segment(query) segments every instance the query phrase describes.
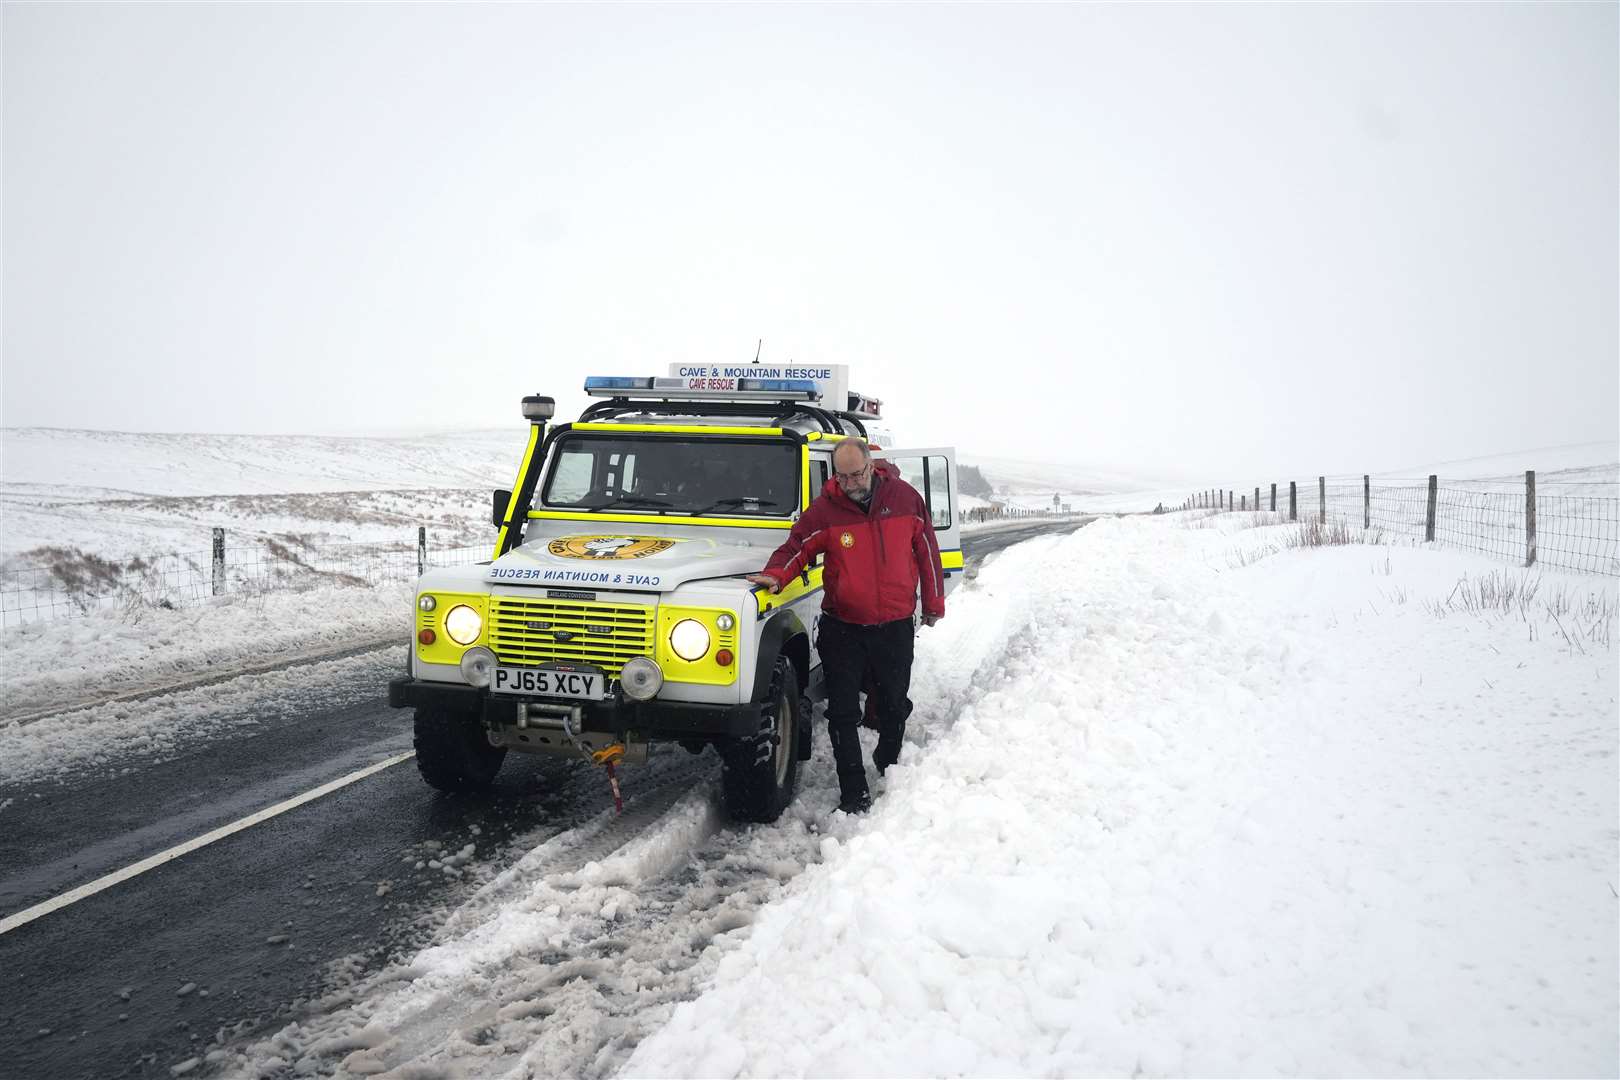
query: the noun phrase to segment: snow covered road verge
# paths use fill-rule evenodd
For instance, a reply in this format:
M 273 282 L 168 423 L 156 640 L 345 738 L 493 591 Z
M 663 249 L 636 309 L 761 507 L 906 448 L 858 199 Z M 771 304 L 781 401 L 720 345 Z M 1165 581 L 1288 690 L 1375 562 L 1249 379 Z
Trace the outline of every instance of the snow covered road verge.
M 0 732 L 18 717 L 89 698 L 97 699 L 232 674 L 274 660 L 383 642 L 402 643 L 410 639 L 413 587 L 405 583 L 367 588 L 333 587 L 222 598 L 213 602 L 172 608 L 138 608 L 125 617 L 113 612 L 97 612 L 86 618 L 29 623 L 5 632 L 5 663 L 0 671 Z
M 921 639 L 914 687 L 916 740 L 867 821 L 821 843 L 822 862 L 798 876 L 715 971 L 710 989 L 638 1046 L 625 1075 L 1613 1075 L 1620 1067 L 1617 973 L 1617 750 L 1613 582 L 1542 574 L 1542 597 L 1596 597 L 1595 635 L 1566 639 L 1545 610 L 1436 614 L 1463 575 L 1502 574 L 1501 565 L 1455 552 L 1362 546 L 1288 550 L 1244 564 L 1278 542 L 1279 529 L 1175 516 L 1098 522 L 1072 536 L 1024 544 L 987 567 L 941 625 Z

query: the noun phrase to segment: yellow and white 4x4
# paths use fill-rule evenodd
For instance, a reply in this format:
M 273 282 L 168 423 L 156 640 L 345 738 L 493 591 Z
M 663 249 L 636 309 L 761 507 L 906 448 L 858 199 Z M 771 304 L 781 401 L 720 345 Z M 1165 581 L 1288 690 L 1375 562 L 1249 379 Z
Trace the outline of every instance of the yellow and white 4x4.
M 774 821 L 793 799 L 799 762 L 811 756 L 811 702 L 822 693 L 821 664 L 814 644 L 822 597 L 819 567 L 775 595 L 749 583 L 831 474 L 831 447 L 846 434 L 868 435 L 879 403 L 848 391 L 845 367 L 672 367 L 669 377 L 587 379 L 586 393 L 599 398 L 572 424 L 551 425 L 552 399 L 524 398 L 531 436 L 512 491 L 495 492 L 496 547 L 490 562 L 431 570 L 419 580 L 409 674 L 390 682 L 390 705 L 414 708 L 417 763 L 428 784 L 445 791 L 490 785 L 508 750 L 574 756 L 602 763 L 645 760 L 649 742 L 674 740 L 694 753 L 714 745 L 722 759 L 722 790 L 728 811 L 741 820 Z M 947 590 L 961 577 L 954 449 L 874 450 L 894 462 L 931 507 Z

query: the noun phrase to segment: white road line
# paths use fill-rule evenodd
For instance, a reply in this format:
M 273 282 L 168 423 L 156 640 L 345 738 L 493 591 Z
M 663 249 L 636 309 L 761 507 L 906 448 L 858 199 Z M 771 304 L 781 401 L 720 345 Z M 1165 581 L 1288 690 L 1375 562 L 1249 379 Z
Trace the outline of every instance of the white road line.
M 0 936 L 12 930 L 228 836 L 286 812 L 414 757 L 414 752 L 406 752 L 376 763 L 200 836 L 46 901 L 0 920 Z

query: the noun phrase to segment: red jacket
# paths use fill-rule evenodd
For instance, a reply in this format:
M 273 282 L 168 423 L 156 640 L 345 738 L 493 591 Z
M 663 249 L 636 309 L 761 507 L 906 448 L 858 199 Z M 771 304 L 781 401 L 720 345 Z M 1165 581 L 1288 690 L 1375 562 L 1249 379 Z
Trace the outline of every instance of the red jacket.
M 944 589 L 937 542 L 923 498 L 899 476 L 891 462 L 874 461 L 873 493 L 866 509 L 846 495 L 831 477 L 792 529 L 786 542 L 772 554 L 763 572 L 785 586 L 805 567 L 813 565 L 817 555 L 825 555 L 823 611 L 840 620 L 860 624 L 878 624 L 912 616 L 920 587 L 923 614 L 939 617 L 944 615 Z

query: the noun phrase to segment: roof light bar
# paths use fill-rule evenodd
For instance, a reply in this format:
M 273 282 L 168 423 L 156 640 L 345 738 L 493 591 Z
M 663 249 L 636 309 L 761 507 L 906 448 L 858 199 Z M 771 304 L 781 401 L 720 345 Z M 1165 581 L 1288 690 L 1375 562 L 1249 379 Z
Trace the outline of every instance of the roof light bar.
M 632 397 L 662 400 L 758 401 L 819 401 L 820 394 L 814 381 L 801 379 L 765 379 L 755 378 L 690 380 L 674 377 L 588 376 L 585 382 L 585 391 L 589 396 L 606 397 Z M 691 382 L 705 383 L 694 387 Z

